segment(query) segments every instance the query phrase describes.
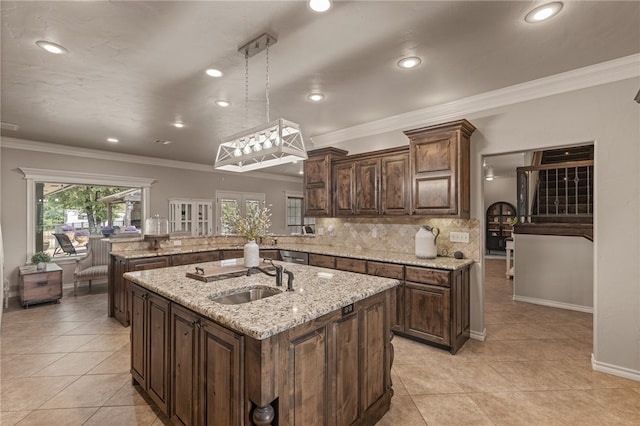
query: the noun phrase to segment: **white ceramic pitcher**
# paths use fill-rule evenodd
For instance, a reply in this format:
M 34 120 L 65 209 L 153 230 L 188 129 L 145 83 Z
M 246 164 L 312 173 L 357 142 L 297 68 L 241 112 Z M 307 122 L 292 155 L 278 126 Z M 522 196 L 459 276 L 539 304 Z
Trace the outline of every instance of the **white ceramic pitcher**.
M 440 232 L 438 228 L 425 225 L 420 227 L 415 236 L 415 253 L 417 258 L 433 259 L 437 257 L 437 250 L 436 239 Z

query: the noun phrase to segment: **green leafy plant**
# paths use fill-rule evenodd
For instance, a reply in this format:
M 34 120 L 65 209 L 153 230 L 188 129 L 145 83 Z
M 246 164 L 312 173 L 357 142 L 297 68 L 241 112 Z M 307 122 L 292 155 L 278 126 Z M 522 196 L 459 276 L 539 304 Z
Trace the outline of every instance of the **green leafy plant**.
M 271 225 L 271 214 L 269 208 L 265 206 L 260 207 L 258 203 L 246 205 L 246 215 L 243 217 L 236 206 L 229 208 L 223 210 L 222 216 L 222 221 L 231 231 L 230 233 L 242 236 L 250 240 L 254 240 L 266 236 Z
M 31 258 L 31 262 L 34 264 L 42 263 L 46 263 L 51 261 L 51 257 L 48 253 L 44 252 L 36 252 Z

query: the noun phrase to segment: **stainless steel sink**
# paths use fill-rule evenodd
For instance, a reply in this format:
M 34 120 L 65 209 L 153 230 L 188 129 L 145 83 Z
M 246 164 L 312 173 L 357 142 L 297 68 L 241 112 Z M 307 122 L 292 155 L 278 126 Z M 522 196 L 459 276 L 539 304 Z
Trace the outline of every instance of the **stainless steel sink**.
M 282 290 L 273 287 L 263 286 L 258 286 L 248 289 L 244 289 L 237 292 L 215 297 L 210 297 L 212 301 L 222 304 L 242 304 L 258 300 L 278 294 L 282 292 Z

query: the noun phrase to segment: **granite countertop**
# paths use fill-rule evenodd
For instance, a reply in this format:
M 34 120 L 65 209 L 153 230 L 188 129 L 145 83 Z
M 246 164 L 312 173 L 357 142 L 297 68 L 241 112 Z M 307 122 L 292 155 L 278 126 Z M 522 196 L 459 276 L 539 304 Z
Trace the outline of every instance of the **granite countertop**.
M 439 256 L 435 259 L 417 259 L 414 254 L 386 251 L 369 250 L 360 248 L 350 248 L 309 244 L 278 244 L 277 246 L 265 245 L 260 247 L 261 250 L 274 250 L 279 249 L 346 257 L 360 259 L 417 266 L 451 270 L 461 269 L 474 263 L 473 259 L 456 259 L 452 257 L 445 257 Z M 225 249 L 229 250 L 242 249 L 242 246 L 230 246 L 195 245 L 191 246 L 177 246 L 169 248 L 164 248 L 156 251 L 150 250 L 135 250 L 116 252 L 111 253 L 123 259 L 130 259 L 209 251 Z
M 261 340 L 334 311 L 355 302 L 392 288 L 400 284 L 398 280 L 296 264 L 276 262 L 294 273 L 294 292 L 286 292 L 287 274 L 283 276 L 284 287 L 275 287 L 275 278 L 256 271 L 250 276 L 225 279 L 208 283 L 186 277 L 186 271 L 193 272 L 195 265 L 188 265 L 124 273 L 125 278 L 169 299 L 241 334 Z M 216 297 L 256 285 L 268 286 L 282 289 L 282 293 L 256 301 L 235 305 L 220 304 L 212 301 L 209 296 Z M 208 268 L 221 265 L 220 261 L 197 264 L 198 267 Z M 319 272 L 332 274 L 330 278 L 318 277 Z

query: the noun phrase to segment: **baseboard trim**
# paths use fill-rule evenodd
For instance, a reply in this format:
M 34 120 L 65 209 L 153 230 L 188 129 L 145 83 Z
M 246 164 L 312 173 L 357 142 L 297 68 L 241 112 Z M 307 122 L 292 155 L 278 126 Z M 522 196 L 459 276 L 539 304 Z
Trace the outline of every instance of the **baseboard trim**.
M 602 362 L 596 361 L 593 353 L 591 356 L 591 361 L 593 370 L 617 376 L 640 382 L 640 371 L 614 365 Z
M 485 328 L 480 332 L 471 330 L 470 333 L 470 339 L 476 340 L 484 342 L 486 340 L 487 332 L 486 328 Z
M 516 301 L 529 303 L 541 305 L 551 307 L 570 310 L 588 313 L 593 313 L 593 307 L 572 304 L 543 299 L 533 298 L 524 296 L 520 296 L 514 295 L 512 300 Z

